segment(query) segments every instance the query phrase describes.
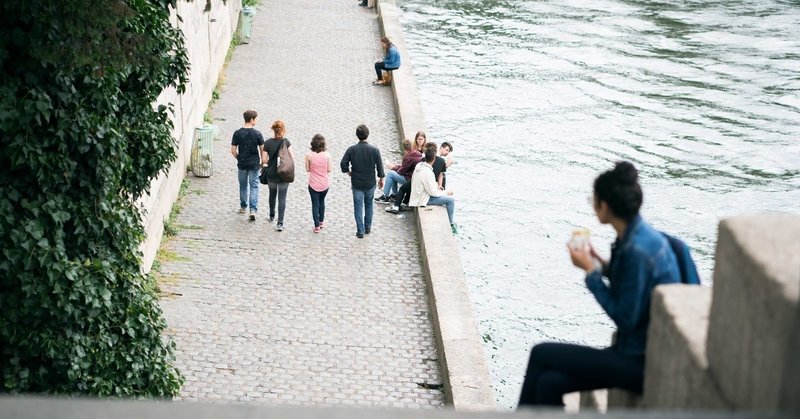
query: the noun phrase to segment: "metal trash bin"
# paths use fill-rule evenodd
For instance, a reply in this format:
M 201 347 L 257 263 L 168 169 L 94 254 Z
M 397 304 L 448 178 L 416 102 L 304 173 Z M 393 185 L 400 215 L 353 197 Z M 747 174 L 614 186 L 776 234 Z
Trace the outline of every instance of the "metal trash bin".
M 245 6 L 241 11 L 241 15 L 240 19 L 241 23 L 239 35 L 239 39 L 241 44 L 246 44 L 250 43 L 251 36 L 252 32 L 252 22 L 254 17 L 256 13 L 256 9 L 250 6 Z
M 215 130 L 215 126 L 206 124 L 203 127 L 195 128 L 191 156 L 191 169 L 193 174 L 198 177 L 210 177 L 213 173 L 213 142 Z

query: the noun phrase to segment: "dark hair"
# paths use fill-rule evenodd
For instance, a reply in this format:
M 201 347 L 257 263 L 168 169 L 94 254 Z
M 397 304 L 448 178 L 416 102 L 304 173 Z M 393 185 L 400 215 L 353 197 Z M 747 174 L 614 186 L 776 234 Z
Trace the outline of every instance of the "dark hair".
M 243 117 L 246 124 L 250 122 L 257 117 L 257 112 L 253 110 L 247 110 L 243 113 Z
M 282 120 L 277 120 L 272 124 L 271 129 L 273 130 L 275 138 L 282 138 L 285 134 L 285 125 Z
M 387 37 L 383 37 L 379 40 L 386 45 L 387 49 L 393 45 L 393 44 L 389 38 Z
M 433 151 L 435 154 L 437 150 L 437 146 L 435 142 L 428 142 L 424 144 L 424 150 L 433 150 Z
M 367 139 L 369 135 L 369 130 L 363 123 L 356 128 L 356 134 L 357 138 L 361 141 L 363 141 Z
M 599 175 L 594 182 L 594 193 L 596 201 L 605 201 L 615 215 L 627 221 L 632 220 L 638 213 L 643 201 L 643 194 L 640 186 L 638 182 L 638 170 L 629 162 L 621 161 L 616 163 L 614 168 Z
M 324 137 L 320 134 L 315 134 L 312 139 L 311 142 L 311 150 L 318 153 L 326 150 L 326 142 Z
M 424 154 L 425 158 L 425 162 L 430 163 L 431 163 L 435 160 L 436 156 L 436 151 L 435 147 L 433 148 L 426 148 Z
M 443 142 L 441 145 L 442 148 L 447 147 L 449 150 L 450 153 L 451 151 L 452 153 L 453 149 L 452 145 L 448 142 Z

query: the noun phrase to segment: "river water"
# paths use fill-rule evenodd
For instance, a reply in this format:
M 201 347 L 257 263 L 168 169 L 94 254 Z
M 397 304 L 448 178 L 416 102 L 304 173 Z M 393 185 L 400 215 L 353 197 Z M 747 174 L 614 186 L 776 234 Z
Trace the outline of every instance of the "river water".
M 599 225 L 587 200 L 594 177 L 622 158 L 638 166 L 645 196 L 642 214 L 652 225 L 684 238 L 691 246 L 704 283 L 711 284 L 718 221 L 727 216 L 771 211 L 800 212 L 800 1 L 679 1 L 675 2 L 583 0 L 517 1 L 398 0 L 408 48 L 411 54 L 431 140 L 453 142 L 456 164 L 448 170 L 448 188 L 455 191 L 461 253 L 499 406 L 514 408 L 531 345 L 544 341 L 564 341 L 600 346 L 608 343 L 613 325 L 584 287 L 581 272 L 571 266 L 564 246 L 574 228 L 588 227 L 594 244 L 607 256 L 613 229 Z

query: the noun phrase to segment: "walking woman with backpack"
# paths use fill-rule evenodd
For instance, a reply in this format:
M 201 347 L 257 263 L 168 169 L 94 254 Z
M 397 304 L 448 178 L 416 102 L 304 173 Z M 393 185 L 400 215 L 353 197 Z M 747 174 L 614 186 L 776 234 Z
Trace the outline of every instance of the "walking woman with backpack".
M 600 258 L 587 240 L 569 244 L 568 248 L 573 264 L 586 272 L 585 280 L 586 286 L 617 327 L 616 340 L 609 348 L 601 349 L 565 343 L 541 343 L 532 348 L 518 406 L 563 406 L 562 394 L 605 388 L 618 388 L 641 394 L 644 380 L 644 358 L 652 290 L 658 285 L 681 282 L 681 275 L 676 257 L 666 236 L 649 225 L 639 214 L 643 196 L 635 167 L 630 162 L 618 162 L 613 169 L 600 174 L 594 181 L 592 204 L 600 224 L 611 224 L 617 234 L 609 262 Z M 608 285 L 602 280 L 608 278 Z
M 264 142 L 262 161 L 266 169 L 266 174 L 269 190 L 269 222 L 275 221 L 275 214 L 276 199 L 278 207 L 276 231 L 284 231 L 284 217 L 286 206 L 286 201 L 289 183 L 279 176 L 278 170 L 279 156 L 282 146 L 285 145 L 288 151 L 288 156 L 293 163 L 294 158 L 289 140 L 284 137 L 286 129 L 284 124 L 281 120 L 277 120 L 270 126 L 275 136 Z

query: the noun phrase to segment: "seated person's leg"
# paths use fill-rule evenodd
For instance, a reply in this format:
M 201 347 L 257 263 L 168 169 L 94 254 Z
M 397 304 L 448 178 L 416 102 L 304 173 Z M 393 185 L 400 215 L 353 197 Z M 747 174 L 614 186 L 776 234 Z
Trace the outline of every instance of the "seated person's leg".
M 562 404 L 560 397 L 569 392 L 591 390 L 605 388 L 620 388 L 641 394 L 643 384 L 644 364 L 644 356 L 626 356 L 609 349 L 599 349 L 578 345 L 554 343 L 544 343 L 535 346 L 531 351 L 527 372 L 520 400 L 520 405 L 543 404 L 547 405 Z
M 410 197 L 411 183 L 410 181 L 406 181 L 400 188 L 396 196 L 394 205 L 399 208 L 402 202 L 407 204 Z

